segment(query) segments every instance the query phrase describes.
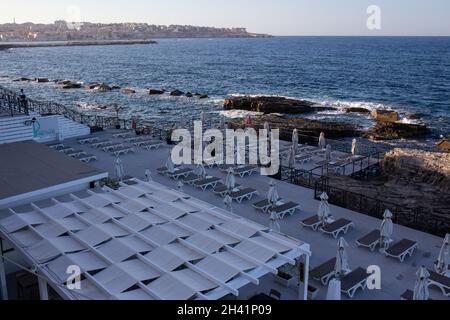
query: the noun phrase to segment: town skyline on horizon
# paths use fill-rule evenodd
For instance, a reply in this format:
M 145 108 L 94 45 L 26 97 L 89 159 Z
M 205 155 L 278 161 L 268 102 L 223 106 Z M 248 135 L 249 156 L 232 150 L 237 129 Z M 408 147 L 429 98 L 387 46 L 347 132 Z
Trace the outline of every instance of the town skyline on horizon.
M 86 0 L 60 1 L 56 4 L 47 0 L 36 2 L 17 0 L 17 1 L 0 4 L 0 24 L 15 22 L 19 24 L 28 22 L 49 24 L 59 20 L 98 23 L 147 23 L 151 25 L 183 25 L 222 28 L 246 28 L 248 32 L 268 34 L 276 36 L 450 36 L 450 22 L 444 14 L 450 10 L 449 1 L 437 0 L 427 2 L 419 0 L 406 1 L 402 0 L 392 3 L 386 0 L 370 1 L 346 0 L 336 3 L 330 0 L 323 0 L 313 3 L 306 1 L 285 0 L 274 5 L 273 1 L 265 0 L 261 1 L 251 0 L 244 3 L 234 0 L 226 2 L 198 0 L 191 2 L 176 0 L 163 1 L 157 0 L 149 1 L 135 0 L 132 5 L 121 0 L 106 1 L 100 0 L 93 3 Z M 374 17 L 378 20 L 376 28 L 369 28 L 368 24 Z

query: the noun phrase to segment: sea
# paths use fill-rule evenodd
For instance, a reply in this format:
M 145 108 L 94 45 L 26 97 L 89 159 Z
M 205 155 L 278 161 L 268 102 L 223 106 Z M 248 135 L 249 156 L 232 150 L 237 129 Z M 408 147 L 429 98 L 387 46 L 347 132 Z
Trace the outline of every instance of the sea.
M 124 108 L 123 116 L 129 117 L 136 116 L 147 119 L 195 118 L 203 111 L 210 117 L 217 117 L 222 114 L 228 117 L 242 117 L 247 113 L 238 111 L 223 111 L 224 97 L 231 95 L 274 95 L 309 100 L 321 105 L 337 107 L 335 111 L 323 111 L 306 117 L 327 121 L 353 123 L 363 127 L 370 127 L 374 123 L 369 115 L 348 114 L 344 110 L 348 107 L 361 107 L 371 109 L 387 109 L 399 111 L 404 122 L 420 121 L 430 127 L 436 136 L 450 134 L 450 37 L 275 37 L 269 38 L 234 39 L 159 39 L 158 44 L 148 45 L 69 47 L 15 49 L 0 51 L 0 85 L 16 90 L 23 88 L 27 96 L 37 100 L 50 100 L 73 106 L 88 113 L 112 113 L 108 106 L 116 102 Z M 81 89 L 65 90 L 53 83 L 13 82 L 16 77 L 46 77 L 50 79 L 65 79 L 83 82 L 103 82 L 137 90 L 137 94 L 129 95 L 116 91 L 102 93 Z M 168 94 L 157 96 L 148 95 L 148 88 L 197 92 L 207 94 L 207 99 L 172 97 Z

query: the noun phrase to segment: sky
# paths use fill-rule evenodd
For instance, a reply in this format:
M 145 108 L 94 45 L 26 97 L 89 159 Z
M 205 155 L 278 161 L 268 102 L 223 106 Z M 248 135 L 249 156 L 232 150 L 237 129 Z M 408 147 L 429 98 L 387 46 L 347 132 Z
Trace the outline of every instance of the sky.
M 0 23 L 17 22 L 51 23 L 57 20 L 95 22 L 142 22 L 166 25 L 173 24 L 224 27 L 246 27 L 250 32 L 265 33 L 276 35 L 387 35 L 410 36 L 441 35 L 450 36 L 450 20 L 448 16 L 450 9 L 450 1 L 446 0 L 276 0 L 117 0 L 0 0 Z M 380 13 L 377 17 L 377 29 L 367 27 L 368 14 L 366 9 L 373 4 L 379 7 Z

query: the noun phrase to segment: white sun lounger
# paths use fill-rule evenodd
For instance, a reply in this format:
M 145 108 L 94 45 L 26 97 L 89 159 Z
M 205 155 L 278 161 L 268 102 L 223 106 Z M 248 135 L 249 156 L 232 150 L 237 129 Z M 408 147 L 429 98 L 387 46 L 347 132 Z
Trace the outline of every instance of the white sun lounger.
M 74 157 L 74 159 L 76 159 L 85 163 L 90 163 L 92 161 L 97 161 L 97 157 L 95 155 L 87 154 L 86 155 L 82 155 Z
M 345 219 L 340 219 L 332 223 L 326 225 L 320 228 L 320 231 L 326 234 L 332 235 L 336 240 L 341 232 L 342 233 L 346 234 L 348 231 L 350 227 L 354 227 L 354 223 L 352 221 Z
M 213 193 L 222 197 L 225 197 L 227 194 L 229 190 L 228 190 L 227 186 L 223 184 L 219 184 L 214 188 Z M 236 184 L 235 187 L 235 189 L 240 189 L 240 185 L 238 184 Z
M 309 274 L 311 278 L 321 282 L 324 286 L 327 286 L 329 281 L 333 276 L 334 278 L 335 272 L 336 258 L 332 258 L 326 262 L 312 269 Z
M 82 145 L 87 144 L 91 144 L 95 142 L 99 141 L 99 138 L 95 137 L 91 137 L 89 138 L 80 139 L 79 138 L 78 143 Z
M 215 177 L 211 177 L 201 180 L 197 181 L 194 183 L 194 187 L 201 188 L 203 192 L 204 191 L 208 188 L 210 187 L 215 188 L 219 183 L 223 183 L 222 179 L 220 178 Z
M 98 148 L 114 144 L 109 140 L 101 140 L 96 142 L 95 142 L 90 145 L 93 147 Z
M 113 150 L 111 153 L 115 156 L 117 157 L 121 155 L 125 155 L 130 153 L 134 153 L 136 151 L 132 148 L 122 148 L 124 149 Z
M 239 190 L 235 192 L 231 192 L 230 195 L 231 199 L 237 201 L 238 203 L 242 203 L 245 200 L 250 200 L 253 196 L 258 194 L 258 191 L 254 189 L 250 188 L 242 188 L 244 189 L 239 189 Z
M 74 148 L 70 147 L 61 147 L 63 148 L 59 148 L 53 149 L 59 152 L 67 154 L 68 153 L 74 151 Z
M 55 144 L 50 144 L 46 146 L 49 147 L 51 149 L 63 148 L 64 146 L 64 144 L 60 143 L 53 143 Z
M 266 199 L 261 201 L 260 201 L 253 204 L 252 206 L 256 209 L 264 212 L 265 213 L 271 208 L 272 204 Z
M 149 151 L 153 150 L 157 150 L 164 144 L 161 142 L 152 142 L 154 143 L 150 143 L 143 145 L 141 145 L 145 150 Z
M 301 209 L 301 207 L 299 204 L 292 202 L 288 202 L 280 205 L 276 205 L 272 210 L 282 219 L 287 215 L 288 215 L 292 216 L 295 212 L 296 211 Z
M 402 239 L 402 240 L 398 242 L 390 247 L 385 251 L 386 256 L 396 258 L 400 260 L 400 262 L 403 262 L 407 256 L 412 256 L 415 250 L 418 246 L 417 242 L 410 240 L 406 239 Z
M 202 178 L 202 177 L 197 175 L 193 173 L 190 173 L 190 174 L 183 178 L 182 181 L 185 184 L 192 185 L 197 181 L 201 180 Z
M 247 175 L 250 176 L 257 171 L 257 167 L 251 166 L 245 166 L 247 167 L 235 168 L 232 174 L 240 176 L 242 178 L 243 178 Z
M 364 290 L 367 286 L 367 280 L 369 276 L 366 269 L 360 267 L 351 272 L 344 276 L 341 280 L 341 292 L 348 295 L 350 299 L 353 298 L 357 290 L 360 289 Z
M 110 144 L 102 147 L 102 149 L 104 152 L 108 152 L 119 149 L 124 147 L 124 144 L 120 143 L 118 144 Z
M 450 297 L 450 278 L 444 275 L 439 274 L 431 270 L 428 270 L 430 274 L 429 281 L 429 285 L 431 286 L 435 286 L 441 290 L 444 296 L 449 297 Z
M 122 139 L 129 138 L 135 136 L 135 133 L 127 132 L 121 132 L 123 133 L 114 134 L 113 137 L 116 138 L 124 138 Z
M 71 157 L 75 157 L 84 155 L 88 155 L 86 154 L 88 153 L 82 150 L 74 150 L 76 151 L 72 151 L 67 153 L 66 154 Z
M 301 221 L 300 224 L 304 227 L 310 228 L 315 231 L 317 231 L 321 224 L 321 222 L 318 216 L 316 215 L 315 215 Z
M 182 177 L 186 177 L 193 172 L 193 170 L 188 168 L 184 168 L 186 169 L 177 169 L 173 172 L 168 172 L 166 173 L 169 178 L 173 179 L 178 180 Z
M 369 248 L 373 252 L 380 243 L 381 235 L 379 230 L 373 230 L 373 231 L 361 238 L 355 241 L 358 246 Z

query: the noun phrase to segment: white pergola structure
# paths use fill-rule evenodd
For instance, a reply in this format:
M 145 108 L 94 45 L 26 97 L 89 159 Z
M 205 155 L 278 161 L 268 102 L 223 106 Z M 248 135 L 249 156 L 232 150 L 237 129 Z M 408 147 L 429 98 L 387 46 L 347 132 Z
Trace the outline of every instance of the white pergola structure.
M 276 274 L 279 267 L 286 264 L 295 264 L 297 259 L 303 258 L 305 263 L 304 284 L 299 287 L 299 298 L 306 300 L 307 296 L 310 249 L 309 245 L 291 237 L 272 231 L 261 225 L 154 182 L 144 182 L 136 179 L 130 184 L 123 184 L 118 191 L 108 190 L 104 193 L 88 192 L 90 196 L 82 198 L 70 194 L 72 201 L 64 203 L 52 198 L 53 206 L 44 208 L 31 204 L 33 211 L 25 213 L 17 213 L 11 210 L 12 215 L 0 221 L 0 236 L 9 242 L 19 251 L 40 277 L 41 299 L 48 299 L 47 284 L 65 299 L 181 300 L 216 300 L 230 294 L 238 297 L 240 288 L 250 283 L 259 285 L 260 278 L 269 273 Z M 70 266 L 75 266 L 81 270 L 80 288 L 71 290 L 65 284 L 70 275 L 66 272 Z

